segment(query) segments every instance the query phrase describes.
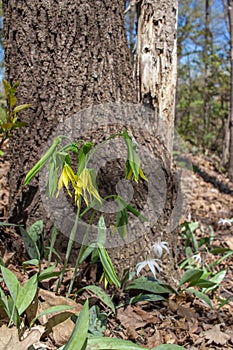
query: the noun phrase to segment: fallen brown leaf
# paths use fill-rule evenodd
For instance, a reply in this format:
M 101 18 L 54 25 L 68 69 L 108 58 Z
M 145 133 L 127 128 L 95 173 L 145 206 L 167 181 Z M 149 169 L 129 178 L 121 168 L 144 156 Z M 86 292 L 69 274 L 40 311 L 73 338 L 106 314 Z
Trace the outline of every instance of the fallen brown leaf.
M 197 315 L 194 309 L 192 309 L 187 306 L 179 305 L 177 310 L 177 314 L 180 316 L 184 317 L 189 321 L 190 321 L 197 318 Z
M 207 340 L 208 340 L 208 344 L 214 343 L 216 344 L 225 345 L 230 338 L 230 336 L 224 333 L 220 330 L 220 324 L 214 326 L 209 330 L 204 332 L 204 335 Z
M 156 323 L 157 321 L 157 317 L 150 312 L 145 311 L 135 306 L 128 306 L 126 309 L 120 308 L 117 313 L 117 318 L 122 324 L 125 328 L 132 328 L 137 329 L 145 327 L 147 324 L 152 323 Z
M 162 332 L 160 330 L 156 329 L 154 334 L 150 337 L 148 338 L 147 347 L 150 348 L 150 349 L 162 344 L 163 342 L 162 334 L 161 334 Z
M 44 331 L 44 327 L 38 326 L 34 327 L 30 330 L 25 338 L 21 341 L 19 339 L 17 327 L 9 328 L 8 327 L 4 325 L 0 328 L 1 350 L 13 350 L 11 349 L 23 350 L 27 349 L 27 348 L 40 340 L 40 338 Z
M 70 318 L 73 314 L 77 314 L 82 310 L 82 305 L 77 303 L 73 300 L 66 298 L 62 296 L 56 296 L 55 293 L 41 289 L 40 289 L 38 293 L 38 298 L 39 300 L 37 314 L 38 314 L 53 306 L 61 305 L 74 306 L 72 309 L 54 314 L 48 314 L 43 316 L 39 318 L 40 323 L 46 327 L 46 334 L 48 335 L 52 333 L 53 338 L 57 346 L 62 346 L 67 342 L 71 335 L 75 325 Z
M 231 235 L 227 236 L 224 238 L 224 239 L 227 244 L 229 247 L 229 248 L 233 250 L 233 236 Z

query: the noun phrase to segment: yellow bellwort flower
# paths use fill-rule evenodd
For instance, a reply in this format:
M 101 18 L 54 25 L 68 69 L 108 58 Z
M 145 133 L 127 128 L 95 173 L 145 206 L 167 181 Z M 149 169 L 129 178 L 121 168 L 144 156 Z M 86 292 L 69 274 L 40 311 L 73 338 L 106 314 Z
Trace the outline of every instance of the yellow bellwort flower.
M 128 173 L 127 175 L 127 179 L 130 180 L 132 178 L 133 181 L 138 182 L 134 175 L 132 168 L 131 168 Z M 145 175 L 142 169 L 143 168 L 139 168 L 139 176 L 144 180 L 148 182 L 148 180 Z
M 75 202 L 78 207 L 79 203 L 79 200 L 81 196 L 82 196 L 87 206 L 88 206 L 88 194 L 91 201 L 94 196 L 99 202 L 101 202 L 101 198 L 98 192 L 94 186 L 92 180 L 90 172 L 91 171 L 86 168 L 84 168 L 84 169 L 79 176 L 76 175 L 68 164 L 65 164 L 62 171 L 60 178 L 59 178 L 57 196 L 64 185 L 67 190 L 68 194 L 72 197 L 72 195 L 69 189 L 69 183 L 71 182 L 73 189 L 74 187 L 75 195 Z
M 94 186 L 92 180 L 90 172 L 91 171 L 86 168 L 84 168 L 80 175 L 78 179 L 77 186 L 82 192 L 82 197 L 83 197 L 86 204 L 88 207 L 88 199 L 87 194 L 88 192 L 91 201 L 92 201 L 92 197 L 94 197 L 100 202 L 101 202 L 101 198 L 98 192 Z
M 78 181 L 78 176 L 74 174 L 74 173 L 71 167 L 67 164 L 65 164 L 62 170 L 62 172 L 58 182 L 58 189 L 56 197 L 58 197 L 59 193 L 64 185 L 67 190 L 67 191 L 71 198 L 73 196 L 69 190 L 69 181 L 75 189 L 76 184 Z

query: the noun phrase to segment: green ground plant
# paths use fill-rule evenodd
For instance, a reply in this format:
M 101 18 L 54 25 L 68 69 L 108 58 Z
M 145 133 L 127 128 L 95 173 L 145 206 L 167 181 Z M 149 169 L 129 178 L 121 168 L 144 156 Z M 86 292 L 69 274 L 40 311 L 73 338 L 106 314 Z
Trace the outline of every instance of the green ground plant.
M 218 272 L 215 268 L 225 259 L 232 255 L 233 251 L 214 246 L 214 231 L 209 227 L 209 234 L 199 240 L 194 232 L 200 227 L 198 222 L 184 222 L 180 228 L 181 237 L 184 244 L 186 257 L 180 264 L 180 268 L 184 271 L 176 289 L 160 281 L 156 276 L 161 270 L 162 258 L 164 254 L 170 254 L 167 242 L 163 241 L 162 234 L 152 246 L 150 257 L 144 261 L 138 263 L 134 272 L 126 270 L 122 281 L 117 275 L 111 260 L 105 247 L 106 239 L 106 223 L 102 214 L 98 220 L 98 232 L 96 240 L 86 244 L 88 236 L 87 231 L 73 270 L 73 274 L 67 292 L 67 299 L 71 296 L 77 297 L 85 291 L 93 293 L 107 308 L 109 312 L 102 312 L 98 305 L 89 306 L 88 298 L 79 314 L 74 316 L 75 328 L 67 344 L 59 350 L 96 349 L 117 349 L 134 350 L 143 348 L 131 342 L 113 338 L 105 338 L 104 334 L 109 315 L 115 314 L 117 308 L 142 301 L 157 302 L 166 302 L 173 295 L 190 294 L 200 299 L 209 307 L 213 307 L 211 299 L 223 280 L 226 273 L 225 269 Z M 21 322 L 25 312 L 35 297 L 41 282 L 49 277 L 57 278 L 57 292 L 62 285 L 65 274 L 69 268 L 68 264 L 73 243 L 78 226 L 79 218 L 94 207 L 100 208 L 106 199 L 99 196 L 95 171 L 87 166 L 95 150 L 92 144 L 81 140 L 76 143 L 69 143 L 62 145 L 63 136 L 54 139 L 53 144 L 45 154 L 26 176 L 25 185 L 48 163 L 47 193 L 51 196 L 58 196 L 63 186 L 76 205 L 76 219 L 70 236 L 64 262 L 54 248 L 57 237 L 57 230 L 55 226 L 52 230 L 51 240 L 48 247 L 44 247 L 43 236 L 43 223 L 40 219 L 27 230 L 19 225 L 29 259 L 23 263 L 25 270 L 29 266 L 35 266 L 37 272 L 21 287 L 19 282 L 14 274 L 4 266 L 4 262 L 0 260 L 2 279 L 9 294 L 0 289 L 0 303 L 9 319 L 9 326 L 15 324 L 19 330 Z M 93 262 L 100 262 L 102 269 L 101 285 L 87 285 L 74 292 L 74 283 L 80 266 L 88 257 Z M 123 137 L 128 151 L 128 159 L 126 163 L 126 178 L 137 182 L 140 176 L 145 182 L 147 180 L 140 166 L 140 160 L 136 152 L 136 148 L 126 130 L 125 131 L 110 137 Z M 124 199 L 119 196 L 114 195 L 110 197 L 118 204 L 119 210 L 124 207 L 125 212 L 121 214 L 117 213 L 115 227 L 116 231 L 123 237 L 127 234 L 128 212 L 132 213 L 141 220 L 146 220 L 138 211 L 126 203 Z M 44 315 L 62 312 L 70 308 L 66 305 L 58 305 L 49 308 L 33 318 L 30 323 L 31 328 L 38 318 Z M 124 303 L 116 304 L 107 291 L 108 284 L 115 290 L 123 291 L 127 297 Z M 185 348 L 172 344 L 163 344 L 152 350 L 176 350 Z M 215 260 L 208 264 L 202 256 L 206 252 L 217 256 Z M 147 265 L 151 271 L 151 275 L 137 277 Z M 228 300 L 219 300 L 219 307 L 223 306 Z M 48 265 L 42 267 L 42 261 L 45 257 Z M 63 265 L 60 271 L 56 269 L 58 262 Z M 76 159 L 77 165 L 72 165 L 73 154 Z M 94 211 L 90 221 L 90 226 L 95 215 Z M 0 223 L 3 227 L 11 224 Z
M 17 100 L 16 95 L 20 82 L 17 82 L 12 85 L 4 79 L 3 81 L 3 85 L 7 104 L 2 105 L 0 109 L 0 156 L 4 155 L 2 148 L 4 143 L 11 135 L 13 130 L 22 127 L 27 126 L 28 124 L 19 120 L 18 113 L 32 106 L 29 104 L 25 104 L 16 106 Z
M 132 141 L 127 131 L 125 129 L 123 132 L 112 135 L 94 149 L 93 143 L 80 140 L 62 145 L 62 141 L 67 140 L 67 137 L 59 136 L 54 139 L 53 143 L 49 149 L 39 161 L 29 172 L 26 176 L 24 185 L 27 185 L 38 172 L 48 163 L 47 194 L 52 197 L 56 194 L 56 198 L 64 186 L 69 196 L 74 198 L 74 202 L 76 207 L 76 217 L 74 225 L 71 231 L 62 270 L 57 285 L 57 291 L 60 287 L 67 267 L 78 226 L 79 219 L 82 215 L 96 206 L 100 208 L 109 197 L 117 203 L 119 210 L 116 216 L 116 222 L 115 227 L 119 234 L 123 237 L 127 234 L 128 212 L 130 212 L 141 220 L 147 220 L 137 210 L 132 207 L 119 195 L 114 195 L 101 198 L 99 194 L 96 182 L 96 174 L 95 170 L 89 167 L 89 162 L 98 148 L 111 139 L 116 137 L 120 137 L 124 139 L 127 149 L 128 155 L 125 167 L 125 174 L 126 178 L 136 182 L 141 178 L 145 181 L 148 181 L 140 165 L 140 160 L 136 150 L 136 146 Z M 87 247 L 85 243 L 88 237 L 88 229 L 87 231 L 79 254 L 75 265 L 73 277 L 68 290 L 68 295 L 71 292 L 78 268 L 83 261 L 91 254 L 92 260 L 99 259 L 103 267 L 103 277 L 106 283 L 113 284 L 119 289 L 120 283 L 115 271 L 112 263 L 105 247 L 106 233 L 105 218 L 101 216 L 98 221 L 98 236 L 96 242 L 91 242 Z M 89 226 L 91 225 L 96 213 L 94 210 Z M 72 164 L 72 155 L 76 160 L 76 164 Z M 81 212 L 82 203 L 86 208 Z M 60 178 L 58 175 L 60 171 Z
M 213 306 L 210 298 L 219 288 L 226 275 L 227 270 L 221 268 L 221 264 L 224 260 L 233 255 L 233 250 L 214 245 L 214 238 L 215 236 L 213 228 L 210 226 L 206 229 L 207 235 L 198 239 L 195 233 L 196 229 L 201 229 L 199 222 L 193 222 L 185 221 L 180 227 L 180 232 L 183 239 L 186 258 L 180 263 L 180 267 L 185 271 L 179 285 L 180 287 L 188 282 L 189 282 L 189 286 L 185 290 L 192 293 L 201 299 L 211 307 Z M 219 298 L 219 307 L 221 307 L 227 303 L 229 299 Z M 233 220 L 223 220 L 223 222 L 227 221 L 230 225 Z M 192 288 L 194 286 L 199 287 L 199 290 Z

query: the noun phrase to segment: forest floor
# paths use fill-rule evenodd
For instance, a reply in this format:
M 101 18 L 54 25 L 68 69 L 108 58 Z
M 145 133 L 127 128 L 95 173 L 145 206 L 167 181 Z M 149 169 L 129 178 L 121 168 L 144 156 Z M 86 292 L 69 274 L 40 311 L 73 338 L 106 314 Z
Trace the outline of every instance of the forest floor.
M 110 315 L 104 332 L 104 336 L 115 337 L 130 340 L 150 350 L 157 345 L 169 343 L 181 345 L 190 350 L 196 350 L 233 349 L 233 256 L 231 255 L 216 266 L 216 272 L 226 268 L 227 273 L 217 292 L 212 296 L 213 308 L 209 307 L 202 301 L 184 292 L 180 295 L 171 295 L 168 301 L 152 302 L 145 301 L 123 307 L 118 308 L 116 315 Z M 233 224 L 227 223 L 221 223 L 220 219 L 233 219 L 233 183 L 229 182 L 226 176 L 218 170 L 217 162 L 210 158 L 199 155 L 190 155 L 194 167 L 193 178 L 193 187 L 188 210 L 190 215 L 189 221 L 200 222 L 195 232 L 197 239 L 208 236 L 210 232 L 214 232 L 213 245 L 233 250 Z M 14 272 L 20 282 L 24 282 L 27 276 L 23 271 L 22 264 L 26 257 L 22 239 L 12 227 L 0 228 L 0 255 L 6 266 Z M 70 318 L 60 324 L 61 320 L 48 328 L 49 321 L 46 317 L 40 320 L 40 324 L 36 331 L 43 335 L 33 348 L 56 349 L 67 341 L 72 331 L 74 325 Z M 7 157 L 0 159 L 0 220 L 4 222 L 7 218 L 8 191 L 6 174 L 8 170 L 8 164 Z M 40 285 L 39 298 L 43 310 L 50 306 L 67 303 L 67 299 L 62 296 L 55 295 L 52 289 L 51 280 Z M 0 338 L 14 339 L 7 345 L 0 345 L 0 350 L 21 349 L 26 349 L 25 344 L 18 343 L 15 328 L 6 329 L 7 322 L 0 306 Z M 86 291 L 76 301 L 76 312 L 81 310 L 81 305 L 87 296 L 91 305 L 98 303 L 102 312 L 110 311 L 91 293 Z M 203 250 L 204 262 L 206 266 L 212 262 L 213 255 Z M 219 298 L 228 298 L 228 303 L 219 308 Z M 179 239 L 180 247 L 184 246 L 184 241 L 180 234 Z M 119 290 L 119 300 L 124 300 L 125 296 Z M 185 259 L 184 254 L 178 257 L 180 262 Z M 28 313 L 24 320 L 27 325 L 27 316 L 30 320 Z M 5 290 L 4 283 L 0 283 Z M 46 334 L 43 327 L 47 327 Z

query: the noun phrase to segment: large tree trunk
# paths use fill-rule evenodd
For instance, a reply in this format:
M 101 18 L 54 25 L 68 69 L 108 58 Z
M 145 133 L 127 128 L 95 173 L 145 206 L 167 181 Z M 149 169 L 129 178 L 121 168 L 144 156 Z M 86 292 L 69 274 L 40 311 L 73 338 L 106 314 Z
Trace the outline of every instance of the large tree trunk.
M 105 1 L 42 1 L 36 0 L 28 2 L 23 0 L 15 1 L 3 1 L 5 46 L 6 78 L 12 83 L 16 81 L 21 81 L 18 97 L 19 103 L 31 103 L 32 107 L 24 116 L 23 120 L 29 123 L 29 128 L 19 130 L 11 141 L 12 163 L 9 176 L 10 195 L 9 210 L 9 221 L 16 223 L 29 223 L 45 216 L 43 208 L 40 204 L 38 182 L 34 181 L 31 186 L 22 187 L 26 172 L 41 158 L 43 148 L 52 132 L 60 120 L 68 117 L 82 109 L 101 102 L 116 101 L 127 101 L 136 102 L 136 90 L 134 86 L 130 56 L 127 44 L 124 21 L 124 1 L 113 0 Z
M 87 1 L 81 0 L 72 1 L 36 0 L 28 2 L 24 1 L 3 0 L 4 16 L 6 79 L 11 82 L 21 81 L 18 97 L 19 103 L 32 103 L 32 108 L 24 114 L 23 120 L 29 122 L 29 127 L 16 132 L 11 142 L 12 161 L 9 176 L 10 193 L 9 220 L 16 223 L 29 224 L 48 215 L 45 211 L 41 200 L 38 179 L 34 179 L 28 187 L 22 186 L 26 173 L 40 157 L 49 138 L 59 122 L 88 107 L 107 102 L 122 103 L 123 114 L 128 107 L 122 102 L 137 102 L 137 92 L 133 77 L 130 54 L 127 44 L 124 20 L 124 0 Z M 153 55 L 157 54 L 156 72 L 151 71 L 156 77 L 153 86 L 146 87 L 145 66 L 139 68 L 143 83 L 140 87 L 141 100 L 145 102 L 146 95 L 150 94 L 153 100 L 152 106 L 158 114 L 149 113 L 152 117 L 151 128 L 146 127 L 143 117 L 143 110 L 132 115 L 125 114 L 125 119 L 119 121 L 121 130 L 125 121 L 137 141 L 146 145 L 156 161 L 159 171 L 154 185 L 163 201 L 145 236 L 143 231 L 135 238 L 135 242 L 124 247 L 124 257 L 122 257 L 122 247 L 109 252 L 121 271 L 123 267 L 129 266 L 142 255 L 146 254 L 146 249 L 163 230 L 170 247 L 175 248 L 172 230 L 177 217 L 176 192 L 176 182 L 171 169 L 170 156 L 162 143 L 156 136 L 158 119 L 165 117 L 160 128 L 165 136 L 166 143 L 170 150 L 173 131 L 175 95 L 175 46 L 174 35 L 176 19 L 172 20 L 171 16 L 176 17 L 177 3 L 163 1 L 154 24 L 155 35 L 153 35 Z M 98 141 L 103 139 L 103 133 L 107 134 L 118 131 L 117 119 L 112 118 L 110 113 L 98 123 L 94 114 L 89 118 L 86 113 L 77 114 L 77 120 L 71 119 L 76 123 L 75 128 L 83 136 Z M 64 210 L 60 218 L 65 226 L 68 218 Z M 155 5 L 162 3 L 156 0 L 151 10 L 155 13 Z M 142 18 L 146 15 L 142 7 Z M 159 45 L 154 42 L 160 38 Z M 168 22 L 165 27 L 165 17 Z M 163 183 L 162 192 L 160 181 Z M 140 203 L 140 191 L 136 190 L 139 195 Z M 49 217 L 53 220 L 52 213 Z M 163 29 L 161 37 L 161 25 Z M 76 127 L 80 124 L 80 130 Z

